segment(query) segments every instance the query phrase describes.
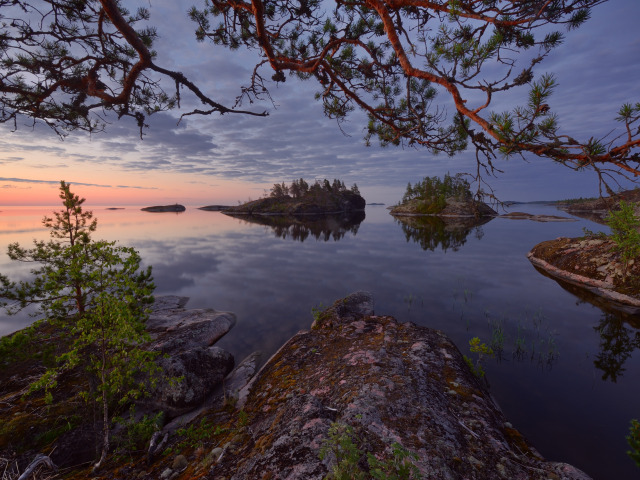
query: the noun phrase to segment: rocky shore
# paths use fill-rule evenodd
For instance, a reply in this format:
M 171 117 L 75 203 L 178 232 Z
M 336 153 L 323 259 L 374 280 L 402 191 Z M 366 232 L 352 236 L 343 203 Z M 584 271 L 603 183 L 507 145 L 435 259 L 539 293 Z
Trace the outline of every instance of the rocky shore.
M 350 441 L 356 452 L 350 467 L 366 475 L 373 461 L 389 469 L 408 460 L 424 479 L 543 479 L 586 480 L 590 477 L 570 465 L 546 461 L 504 416 L 482 383 L 469 369 L 457 348 L 443 333 L 375 314 L 371 294 L 359 292 L 340 300 L 317 316 L 310 329 L 296 334 L 254 375 L 258 360 L 252 355 L 233 370 L 228 355 L 212 344 L 235 324 L 233 314 L 208 310 L 184 310 L 184 299 L 175 296 L 159 300 L 148 326 L 154 336 L 153 347 L 167 353 L 167 368 L 176 373 L 184 372 L 186 382 L 174 388 L 161 385 L 155 397 L 164 403 L 145 402 L 144 409 L 170 411 L 164 425 L 155 433 L 145 451 L 113 456 L 101 471 L 91 474 L 81 461 L 67 462 L 66 478 L 141 479 L 167 480 L 200 478 L 215 480 L 284 479 L 324 480 L 336 463 L 336 442 Z M 26 468 L 25 457 L 39 453 L 33 449 L 18 455 L 6 442 L 0 446 L 0 457 L 12 460 L 8 464 Z M 8 400 L 3 387 L 3 410 L 11 401 L 18 408 L 18 397 Z M 54 450 L 71 449 L 71 443 L 58 440 Z M 197 373 L 192 368 L 201 362 L 207 368 Z M 47 475 L 51 466 L 44 463 L 39 468 Z M 59 468 L 62 459 L 50 455 Z
M 580 288 L 597 297 L 596 303 L 607 309 L 633 314 L 640 314 L 640 262 L 636 259 L 630 259 L 627 265 L 613 240 L 605 235 L 588 235 L 584 237 L 570 238 L 562 237 L 537 244 L 527 255 L 529 259 L 536 268 L 553 278 Z M 611 197 L 575 200 L 557 203 L 558 208 L 580 217 L 602 224 L 606 224 L 606 219 L 610 211 L 619 210 L 621 201 L 634 203 L 635 216 L 640 217 L 640 188 L 621 192 Z
M 573 238 L 561 237 L 554 240 L 546 241 L 536 245 L 527 255 L 532 264 L 545 272 L 551 277 L 580 287 L 600 297 L 612 309 L 634 314 L 640 313 L 640 263 L 630 259 L 626 272 L 620 253 L 615 250 L 613 241 L 601 238 Z

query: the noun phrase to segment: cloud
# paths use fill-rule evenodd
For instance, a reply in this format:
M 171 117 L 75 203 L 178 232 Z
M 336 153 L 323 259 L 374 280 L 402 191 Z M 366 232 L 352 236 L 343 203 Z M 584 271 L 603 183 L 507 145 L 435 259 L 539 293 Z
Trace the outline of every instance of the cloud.
M 0 158 L 0 165 L 18 162 L 24 160 L 24 157 L 18 156 L 9 156 L 11 157 Z
M 100 184 L 77 182 L 73 181 L 69 181 L 68 184 L 74 185 L 95 187 L 108 188 L 142 189 L 147 190 L 157 190 L 157 187 L 130 186 L 124 185 L 116 185 L 118 186 Z M 4 181 L 20 183 L 25 183 L 46 184 L 57 185 L 61 182 L 58 180 L 48 180 L 30 179 L 16 178 L 0 177 L 0 181 Z
M 361 187 L 381 186 L 399 189 L 428 175 L 474 171 L 476 166 L 474 152 L 468 151 L 451 158 L 444 155 L 434 155 L 425 149 L 365 146 L 363 139 L 367 122 L 365 114 L 356 111 L 339 127 L 335 121 L 325 117 L 320 103 L 314 100 L 317 83 L 289 77 L 284 84 L 274 85 L 270 92 L 274 101 L 242 106 L 257 111 L 270 110 L 267 118 L 233 114 L 179 117 L 190 108 L 202 106 L 187 92 L 182 92 L 181 111 L 157 113 L 148 118 L 149 127 L 141 141 L 136 123 L 130 118 L 118 119 L 107 117 L 107 130 L 88 137 L 84 132 L 71 133 L 63 142 L 45 126 L 38 125 L 3 136 L 0 148 L 7 156 L 0 164 L 12 159 L 37 159 L 38 154 L 46 155 L 52 165 L 96 164 L 123 173 L 123 178 L 133 178 L 140 173 L 161 172 L 182 175 L 178 181 L 217 184 L 217 179 L 228 179 L 265 184 L 302 177 L 307 179 L 340 178 L 348 184 L 357 183 Z M 558 114 L 562 131 L 579 139 L 605 135 L 616 125 L 613 119 L 619 106 L 626 101 L 637 101 L 637 79 L 640 73 L 640 47 L 633 23 L 640 13 L 640 3 L 614 0 L 596 8 L 592 18 L 582 28 L 567 33 L 565 42 L 534 70 L 537 77 L 546 72 L 554 72 L 559 85 L 548 103 Z M 209 42 L 196 43 L 193 33 L 195 26 L 186 16 L 186 7 L 179 2 L 158 1 L 151 6 L 151 20 L 160 36 L 156 45 L 158 65 L 182 71 L 212 98 L 232 107 L 242 85 L 247 84 L 259 53 L 240 49 L 232 52 Z M 496 159 L 496 166 L 505 170 L 505 174 L 488 180 L 501 197 L 511 199 L 586 196 L 596 194 L 597 180 L 594 174 L 579 175 L 550 161 L 530 156 L 531 165 L 518 160 Z M 514 105 L 527 103 L 528 86 L 504 94 L 496 92 L 492 111 L 511 110 Z M 440 92 L 438 99 L 448 105 L 448 93 Z M 170 82 L 165 85 L 169 94 L 175 88 Z M 24 173 L 25 178 L 36 177 L 37 173 Z M 46 166 L 42 160 L 30 168 Z

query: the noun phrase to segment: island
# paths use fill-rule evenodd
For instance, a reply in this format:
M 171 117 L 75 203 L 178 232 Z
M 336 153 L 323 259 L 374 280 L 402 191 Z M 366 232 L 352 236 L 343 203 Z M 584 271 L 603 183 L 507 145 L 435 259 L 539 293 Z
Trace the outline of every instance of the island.
M 208 211 L 221 211 L 230 208 L 230 206 L 224 205 L 207 205 L 209 206 L 198 207 L 199 210 Z
M 437 176 L 427 177 L 413 185 L 409 183 L 402 199 L 398 204 L 390 208 L 390 214 L 396 216 L 409 216 L 428 215 L 442 217 L 472 217 L 477 218 L 498 216 L 497 212 L 485 203 L 474 199 L 471 191 L 469 182 L 460 174 L 452 176 L 447 173 L 442 180 Z
M 177 203 L 173 205 L 153 206 L 141 208 L 140 210 L 154 213 L 171 212 L 184 212 L 186 209 L 186 207 Z
M 227 215 L 321 215 L 347 213 L 365 210 L 366 203 L 355 183 L 349 190 L 341 180 L 335 179 L 332 183 L 325 179 L 321 182 L 316 180 L 311 186 L 302 178 L 287 185 L 283 183 L 274 185 L 268 196 L 226 209 L 221 212 Z

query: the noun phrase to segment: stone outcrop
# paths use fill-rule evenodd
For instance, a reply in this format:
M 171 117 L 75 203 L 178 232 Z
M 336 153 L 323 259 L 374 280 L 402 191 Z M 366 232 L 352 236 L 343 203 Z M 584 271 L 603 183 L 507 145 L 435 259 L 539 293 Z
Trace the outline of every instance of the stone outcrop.
M 605 238 L 571 238 L 561 237 L 554 240 L 545 241 L 536 245 L 527 255 L 532 264 L 552 277 L 582 288 L 600 297 L 612 309 L 634 314 L 640 313 L 640 292 L 636 278 L 640 273 L 640 262 L 630 260 L 626 270 L 619 252 L 615 250 L 614 242 Z
M 114 458 L 98 473 L 91 473 L 83 466 L 65 472 L 65 478 L 140 479 L 181 479 L 242 480 L 257 479 L 320 480 L 325 478 L 337 460 L 328 441 L 330 429 L 346 432 L 359 454 L 351 467 L 367 472 L 367 452 L 389 465 L 398 459 L 398 446 L 410 454 L 409 459 L 425 479 L 452 480 L 549 480 L 589 480 L 588 476 L 570 465 L 546 461 L 507 420 L 485 388 L 485 384 L 472 374 L 456 346 L 441 332 L 409 323 L 401 324 L 391 317 L 375 315 L 372 295 L 361 291 L 344 298 L 317 316 L 310 330 L 297 333 L 253 376 L 259 357 L 251 354 L 211 392 L 200 408 L 178 417 L 153 435 L 145 463 L 140 456 L 132 460 Z M 218 334 L 200 336 L 200 321 L 183 309 L 185 298 L 170 297 L 158 300 L 149 325 L 155 338 L 154 349 L 170 348 L 176 353 L 211 351 L 210 341 Z M 175 434 L 180 426 L 195 433 L 209 427 L 209 437 L 197 437 L 209 447 L 186 446 L 184 434 Z M 222 325 L 221 331 L 232 327 L 231 314 L 202 310 L 197 316 Z M 70 450 L 93 444 L 91 437 L 82 445 L 64 444 Z M 185 373 L 198 366 L 185 362 Z M 169 447 L 172 455 L 160 455 Z M 322 447 L 329 453 L 320 458 Z
M 233 355 L 213 345 L 234 327 L 236 320 L 235 314 L 227 312 L 220 312 L 210 309 L 184 309 L 185 297 L 160 297 L 155 303 L 147 323 L 147 329 L 154 338 L 150 348 L 161 353 L 157 362 L 166 378 L 162 380 L 151 396 L 143 401 L 145 407 L 157 411 L 164 411 L 169 419 L 190 411 L 201 405 L 234 367 Z M 182 380 L 176 382 L 176 377 Z
M 578 220 L 568 217 L 564 217 L 552 215 L 545 215 L 533 214 L 522 212 L 512 212 L 499 216 L 502 218 L 517 220 L 529 220 L 539 222 L 574 222 Z
M 141 208 L 142 211 L 157 213 L 168 212 L 183 212 L 187 209 L 185 206 L 178 204 L 173 204 L 175 205 L 153 206 Z
M 232 432 L 216 449 L 212 465 L 207 461 L 207 472 L 188 470 L 184 475 L 204 474 L 208 479 L 290 479 L 319 480 L 325 478 L 336 459 L 330 453 L 321 460 L 319 454 L 332 425 L 352 427 L 352 441 L 363 454 L 357 468 L 367 469 L 365 452 L 372 453 L 382 460 L 393 458 L 392 445 L 397 444 L 416 455 L 413 462 L 425 479 L 546 479 L 584 480 L 590 477 L 568 464 L 545 461 L 539 454 L 506 419 L 481 382 L 471 373 L 455 345 L 441 332 L 407 323 L 401 324 L 391 317 L 374 315 L 372 297 L 362 292 L 348 296 L 317 316 L 311 330 L 298 333 L 283 346 L 240 393 L 238 405 L 246 415 L 246 423 L 240 432 Z

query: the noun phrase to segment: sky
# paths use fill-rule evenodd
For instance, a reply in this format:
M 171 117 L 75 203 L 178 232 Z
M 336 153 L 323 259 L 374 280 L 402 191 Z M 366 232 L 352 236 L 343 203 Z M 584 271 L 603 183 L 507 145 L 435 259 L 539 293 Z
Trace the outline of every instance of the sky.
M 273 103 L 242 105 L 256 111 L 268 110 L 268 118 L 234 115 L 186 118 L 178 123 L 178 117 L 188 109 L 190 99 L 184 99 L 182 110 L 151 115 L 143 140 L 132 121 L 114 119 L 102 133 L 73 132 L 63 140 L 45 126 L 0 125 L 0 206 L 58 204 L 57 188 L 61 179 L 73 184 L 73 191 L 87 198 L 87 205 L 150 205 L 179 203 L 192 206 L 235 204 L 260 197 L 274 183 L 302 177 L 308 180 L 341 178 L 348 186 L 356 182 L 367 202 L 396 203 L 401 197 L 408 182 L 415 182 L 427 176 L 474 171 L 474 152 L 466 151 L 452 158 L 413 148 L 365 146 L 363 139 L 366 122 L 363 115 L 355 114 L 341 127 L 323 115 L 321 104 L 314 100 L 317 84 L 289 78 L 271 89 Z M 567 39 L 534 72 L 536 76 L 553 71 L 559 84 L 549 103 L 559 117 L 561 131 L 578 138 L 601 137 L 620 125 L 613 120 L 622 103 L 640 101 L 640 37 L 636 23 L 640 15 L 640 0 L 612 0 L 595 8 L 591 19 L 579 29 L 567 33 Z M 197 44 L 186 12 L 193 3 L 168 0 L 126 0 L 125 6 L 148 6 L 160 37 L 155 46 L 159 54 L 156 64 L 184 72 L 216 101 L 232 106 L 241 85 L 247 83 L 257 57 L 255 52 L 231 51 L 207 42 Z M 503 173 L 487 179 L 501 200 L 535 201 L 598 195 L 598 180 L 592 172 L 577 173 L 545 159 L 527 155 L 526 162 L 519 158 L 496 161 Z M 510 108 L 510 102 L 525 102 L 528 88 L 524 87 L 493 106 L 496 112 Z

